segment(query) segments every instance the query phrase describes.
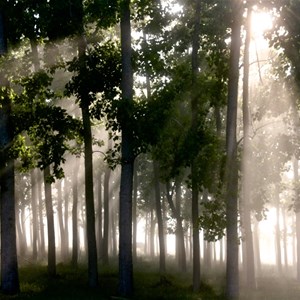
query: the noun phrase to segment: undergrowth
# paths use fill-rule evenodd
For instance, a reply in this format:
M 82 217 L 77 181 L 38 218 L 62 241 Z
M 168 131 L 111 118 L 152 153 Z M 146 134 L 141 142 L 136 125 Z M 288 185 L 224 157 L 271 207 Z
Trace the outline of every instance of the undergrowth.
M 113 299 L 124 299 L 118 297 L 118 274 L 117 267 L 113 265 L 109 267 L 99 267 L 99 287 L 92 289 L 88 288 L 87 281 L 87 270 L 85 266 L 80 266 L 75 269 L 69 265 L 59 264 L 57 267 L 57 276 L 50 278 L 47 274 L 47 267 L 39 265 L 28 265 L 20 268 L 20 287 L 21 291 L 18 295 L 10 296 L 0 294 L 0 300 L 21 300 L 30 299 L 57 300 L 64 299 L 77 300 L 82 299 L 86 300 Z M 137 300 L 147 299 L 160 300 L 192 299 L 198 300 L 221 299 L 209 285 L 203 283 L 200 293 L 195 293 L 192 291 L 190 274 L 182 274 L 174 272 L 159 274 L 155 268 L 146 262 L 143 262 L 134 269 L 134 296 L 130 299 Z

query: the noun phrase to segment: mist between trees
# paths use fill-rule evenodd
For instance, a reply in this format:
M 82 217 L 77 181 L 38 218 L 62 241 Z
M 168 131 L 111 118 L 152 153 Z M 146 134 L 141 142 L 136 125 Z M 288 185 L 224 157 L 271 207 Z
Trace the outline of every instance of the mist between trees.
M 118 262 L 118 289 L 109 296 L 133 297 L 137 294 L 134 280 L 135 268 L 141 264 L 151 262 L 160 278 L 160 284 L 166 284 L 168 272 L 175 269 L 189 279 L 194 297 L 204 297 L 203 290 L 208 284 L 212 286 L 218 299 L 283 299 L 287 297 L 298 299 L 300 291 L 288 288 L 300 280 L 299 155 L 299 76 L 300 3 L 293 1 L 188 0 L 122 1 L 109 0 L 39 1 L 20 0 L 0 2 L 0 174 L 1 220 L 1 291 L 5 294 L 20 294 L 19 269 L 26 265 L 47 265 L 48 278 L 57 278 L 57 264 L 70 264 L 75 268 L 85 264 L 87 286 L 91 289 L 99 287 L 101 270 Z M 276 297 L 263 284 L 269 280 L 283 283 L 282 277 L 289 282 Z

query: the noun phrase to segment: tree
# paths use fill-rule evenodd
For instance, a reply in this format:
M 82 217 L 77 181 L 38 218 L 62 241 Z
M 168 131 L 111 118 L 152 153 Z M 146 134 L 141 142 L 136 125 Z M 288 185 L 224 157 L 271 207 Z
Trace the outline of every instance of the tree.
M 121 3 L 121 24 L 121 44 L 122 66 L 122 79 L 121 84 L 122 96 L 122 100 L 128 107 L 127 114 L 124 118 L 125 122 L 121 123 L 122 133 L 121 160 L 121 171 L 119 217 L 119 293 L 123 296 L 130 296 L 133 292 L 133 274 L 132 251 L 132 192 L 133 184 L 134 156 L 132 134 L 131 128 L 126 123 L 126 120 L 130 119 L 130 108 L 132 107 L 133 95 L 133 80 L 132 59 L 131 36 L 131 23 L 130 0 L 123 0 Z
M 197 163 L 196 157 L 193 157 L 191 164 L 191 176 L 192 198 L 192 215 L 193 237 L 193 291 L 199 291 L 200 287 L 200 252 L 199 229 L 198 225 L 199 211 L 199 188 L 197 174 Z M 198 53 L 200 46 L 199 38 L 200 32 L 200 23 L 201 1 L 197 0 L 195 2 L 195 15 L 192 42 L 192 96 L 191 100 L 192 120 L 191 129 L 193 132 L 197 132 L 199 124 L 198 116 L 199 112 L 198 105 L 199 107 L 198 98 L 198 93 L 196 92 L 197 86 L 197 81 L 199 70 L 199 66 Z
M 1 210 L 1 288 L 4 293 L 15 294 L 19 292 L 19 287 L 18 264 L 17 258 L 16 235 L 15 210 L 15 195 L 14 190 L 15 186 L 14 175 L 14 162 L 9 153 L 13 139 L 13 130 L 11 114 L 11 101 L 9 97 L 9 83 L 3 68 L 0 73 L 1 100 L 0 111 L 0 188 Z M 4 13 L 5 9 L 3 3 L 0 6 L 0 55 L 3 59 L 7 53 L 7 45 L 5 17 Z
M 166 269 L 166 265 L 165 256 L 166 256 L 165 243 L 163 215 L 162 209 L 161 198 L 160 186 L 159 177 L 160 179 L 159 171 L 159 167 L 158 163 L 154 160 L 153 165 L 154 184 L 155 198 L 155 202 L 156 216 L 158 228 L 159 248 L 159 269 L 161 274 L 165 273 Z
M 227 254 L 226 277 L 226 294 L 229 299 L 239 299 L 239 279 L 238 256 L 238 203 L 237 198 L 238 180 L 237 157 L 237 143 L 236 139 L 237 117 L 238 82 L 239 78 L 239 65 L 241 41 L 241 35 L 240 37 L 242 16 L 243 11 L 241 2 L 237 0 L 232 0 L 231 3 L 232 16 L 231 35 L 230 56 L 229 67 L 228 90 L 227 124 L 226 131 L 226 188 L 226 215 L 227 223 L 226 227 L 227 237 Z
M 250 4 L 247 10 L 247 17 L 245 29 L 246 33 L 244 56 L 243 93 L 243 128 L 244 132 L 243 141 L 243 171 L 242 188 L 243 192 L 242 197 L 243 204 L 242 208 L 243 210 L 242 225 L 245 231 L 245 244 L 244 246 L 245 260 L 246 276 L 246 284 L 249 289 L 255 288 L 255 270 L 254 255 L 253 236 L 251 226 L 251 198 L 250 194 L 251 174 L 249 166 L 251 153 L 250 148 L 250 118 L 249 95 L 249 71 L 250 67 L 249 56 L 249 50 L 251 38 L 251 24 L 252 8 Z
M 80 159 L 76 158 L 73 169 L 72 170 L 72 194 L 73 198 L 72 217 L 72 237 L 73 235 L 72 244 L 72 258 L 71 262 L 73 267 L 77 267 L 78 261 L 79 236 L 78 229 L 78 173 L 80 165 L 79 164 L 79 160 Z

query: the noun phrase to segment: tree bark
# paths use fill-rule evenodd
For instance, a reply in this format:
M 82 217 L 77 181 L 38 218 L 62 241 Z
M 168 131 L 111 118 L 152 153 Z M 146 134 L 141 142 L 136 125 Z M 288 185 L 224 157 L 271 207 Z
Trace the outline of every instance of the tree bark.
M 242 10 L 242 3 L 238 0 L 231 0 L 232 12 L 231 39 L 229 69 L 228 94 L 227 120 L 226 135 L 226 153 L 227 153 L 225 178 L 226 182 L 226 216 L 227 222 L 226 226 L 227 238 L 227 253 L 226 258 L 227 262 L 226 269 L 226 297 L 231 300 L 239 298 L 239 287 L 238 248 L 238 206 L 237 195 L 238 181 L 237 158 L 237 143 L 236 138 L 237 116 L 238 83 L 239 79 L 239 63 L 241 42 L 241 38 L 240 34 L 241 30 Z
M 45 192 L 46 214 L 47 221 L 48 243 L 48 273 L 51 277 L 56 275 L 56 252 L 55 239 L 54 220 L 53 209 L 52 200 L 52 196 L 51 183 L 49 182 L 50 172 L 50 168 L 48 165 L 44 170 L 44 186 Z
M 280 222 L 280 201 L 279 196 L 280 190 L 279 192 L 279 188 L 275 183 L 275 189 L 274 193 L 276 213 L 276 217 L 275 234 L 275 240 L 276 258 L 276 262 L 278 270 L 279 275 L 281 276 L 282 274 L 282 260 L 281 255 L 282 257 L 281 250 L 282 252 L 281 245 L 281 241 Z
M 181 181 L 177 179 L 176 181 L 175 179 L 175 197 L 177 217 L 176 234 L 176 240 L 178 252 L 178 264 L 180 272 L 186 272 L 187 268 L 186 259 L 186 253 L 184 235 L 184 231 L 182 221 L 183 223 L 183 219 L 181 216 Z
M 261 272 L 261 261 L 260 250 L 259 233 L 259 223 L 255 218 L 254 223 L 254 232 L 253 236 L 254 242 L 254 251 L 255 263 L 258 276 L 260 276 Z
M 251 157 L 250 142 L 250 124 L 249 101 L 249 72 L 250 68 L 249 59 L 249 52 L 251 37 L 251 29 L 252 7 L 248 7 L 247 15 L 246 34 L 244 54 L 244 65 L 243 88 L 243 127 L 244 131 L 243 148 L 243 159 L 242 166 L 243 170 L 242 175 L 242 187 L 243 195 L 242 193 L 243 220 L 243 224 L 245 236 L 244 242 L 245 244 L 245 259 L 242 260 L 245 261 L 246 273 L 246 286 L 251 290 L 256 287 L 255 278 L 253 236 L 251 226 L 251 196 L 250 198 L 251 189 L 250 185 L 252 181 L 251 178 L 250 161 Z
M 31 174 L 31 197 L 32 217 L 32 258 L 34 262 L 37 260 L 37 256 L 38 238 L 38 220 L 37 201 L 37 183 L 36 170 L 32 170 L 30 174 Z
M 170 186 L 169 181 L 166 185 L 166 189 L 167 199 L 169 205 L 172 212 L 173 217 L 175 217 L 176 221 L 176 253 L 178 264 L 179 270 L 182 272 L 186 272 L 186 258 L 184 240 L 184 235 L 182 223 L 182 218 L 180 212 L 181 190 L 181 185 L 180 181 L 177 180 L 175 183 L 176 193 L 175 192 L 176 198 L 176 208 L 175 206 L 172 199 L 172 194 L 170 194 Z
M 76 159 L 73 170 L 72 183 L 73 202 L 72 213 L 72 258 L 71 263 L 73 267 L 77 267 L 78 263 L 78 248 L 79 244 L 78 225 L 78 175 L 80 163 L 79 165 L 79 159 Z
M 138 185 L 137 166 L 137 161 L 136 159 L 134 167 L 133 190 L 133 212 L 132 210 L 133 218 L 133 225 L 132 223 L 133 229 L 133 247 L 132 245 L 133 251 L 133 262 L 136 262 L 137 258 L 137 199 Z
M 165 245 L 164 233 L 163 218 L 162 214 L 161 197 L 160 189 L 159 176 L 159 168 L 158 164 L 155 160 L 153 163 L 154 175 L 154 183 L 155 195 L 156 215 L 158 228 L 159 250 L 159 269 L 161 274 L 165 273 L 166 269 L 165 254 L 166 256 Z
M 94 202 L 93 179 L 93 173 L 92 150 L 92 139 L 90 117 L 88 104 L 83 100 L 81 105 L 82 111 L 83 124 L 84 140 L 84 149 L 85 157 L 84 161 L 85 169 L 85 193 L 86 215 L 86 232 L 87 240 L 88 262 L 88 283 L 90 287 L 96 287 L 98 284 L 97 252 L 96 240 L 95 225 L 95 213 Z
M 198 223 L 199 215 L 199 191 L 197 171 L 197 162 L 196 157 L 192 158 L 191 169 L 192 193 L 192 224 L 193 232 L 192 230 L 193 238 L 193 291 L 198 292 L 200 288 L 200 252 L 199 229 Z M 195 5 L 194 26 L 192 40 L 192 97 L 191 101 L 192 119 L 192 131 L 196 133 L 198 125 L 198 104 L 197 80 L 199 72 L 199 63 L 198 54 L 200 46 L 199 35 L 200 37 L 200 22 L 201 4 L 201 0 L 195 0 Z
M 64 182 L 64 233 L 65 239 L 63 243 L 64 253 L 63 261 L 65 261 L 66 262 L 69 258 L 69 187 L 67 177 L 65 177 Z
M 60 180 L 58 180 L 57 185 L 57 214 L 59 225 L 60 238 L 61 256 L 62 260 L 65 256 L 65 252 L 64 246 L 65 236 L 64 225 L 62 207 L 62 181 Z
M 300 208 L 299 187 L 299 167 L 298 158 L 294 156 L 293 163 L 294 181 L 295 203 L 295 207 L 296 227 L 296 252 L 297 266 L 296 264 L 297 272 L 297 279 L 299 283 L 300 281 Z
M 132 196 L 133 180 L 134 158 L 134 153 L 131 128 L 126 124 L 122 124 L 121 166 L 121 171 L 119 217 L 119 292 L 121 295 L 126 297 L 132 295 L 133 291 L 133 275 L 132 252 Z M 131 31 L 130 0 L 125 0 L 121 2 L 121 20 L 120 24 L 121 30 L 121 45 L 122 67 L 122 81 L 121 85 L 122 95 L 122 101 L 125 101 L 131 104 L 133 100 L 133 79 L 132 62 Z
M 11 101 L 8 94 L 2 96 L 0 108 L 0 183 L 0 196 L 1 202 L 0 204 L 1 214 L 0 218 L 1 222 L 1 289 L 4 293 L 11 294 L 17 294 L 20 288 L 19 284 L 18 266 L 17 253 L 16 232 L 15 209 L 15 185 L 14 162 L 8 155 L 13 139 L 11 112 Z M 5 31 L 4 13 L 3 4 L 0 7 L 0 56 L 2 57 L 7 54 L 7 41 Z M 4 70 L 1 70 L 0 75 L 0 84 L 1 88 L 8 89 L 10 84 L 5 76 Z
M 83 127 L 84 151 L 84 164 L 85 168 L 84 172 L 85 176 L 85 194 L 86 216 L 86 231 L 87 243 L 88 265 L 88 285 L 93 288 L 98 285 L 97 251 L 95 224 L 94 192 L 93 187 L 93 164 L 92 141 L 91 123 L 90 119 L 89 104 L 89 95 L 80 95 L 80 105 L 82 113 Z M 85 37 L 83 33 L 82 33 L 79 39 L 78 46 L 78 51 L 79 57 L 84 57 L 87 45 Z
M 109 264 L 108 252 L 109 250 L 109 236 L 110 208 L 109 202 L 110 200 L 110 190 L 109 183 L 110 179 L 111 169 L 107 166 L 105 170 L 104 179 L 104 216 L 103 235 L 103 239 L 102 258 L 104 266 Z
M 102 171 L 99 171 L 98 178 L 98 186 L 97 184 L 98 189 L 97 198 L 98 198 L 97 215 L 98 218 L 96 219 L 98 220 L 97 225 L 97 243 L 98 255 L 98 259 L 102 259 L 103 236 L 102 234 L 103 228 L 102 221 L 103 223 L 102 210 L 103 207 L 102 202 Z
M 154 258 L 155 254 L 155 229 L 156 223 L 154 217 L 154 210 L 152 206 L 151 205 L 150 216 L 150 222 L 149 226 L 150 230 L 149 235 L 149 249 L 150 257 L 153 258 Z M 151 199 L 152 201 L 152 198 Z
M 45 244 L 45 234 L 44 217 L 43 212 L 44 204 L 42 196 L 42 183 L 43 185 L 42 176 L 42 172 L 39 170 L 37 170 L 37 177 L 38 187 L 37 185 L 38 199 L 39 199 L 38 204 L 39 223 L 40 239 L 40 243 L 39 247 L 40 253 L 41 258 L 44 259 L 46 255 Z

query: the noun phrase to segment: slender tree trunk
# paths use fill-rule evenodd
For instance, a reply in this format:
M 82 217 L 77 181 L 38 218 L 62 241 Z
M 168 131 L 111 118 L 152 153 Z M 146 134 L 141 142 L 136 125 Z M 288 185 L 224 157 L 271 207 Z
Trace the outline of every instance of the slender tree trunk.
M 113 204 L 110 209 L 110 224 L 111 248 L 111 252 L 113 257 L 116 257 L 117 255 L 117 238 L 116 240 L 117 233 L 116 235 L 117 220 L 118 212 L 117 214 L 118 209 L 117 209 L 115 201 L 113 201 Z
M 282 273 L 282 269 L 281 246 L 281 241 L 280 222 L 280 204 L 279 193 L 279 189 L 276 184 L 275 187 L 275 193 L 274 197 L 276 202 L 275 201 L 276 209 L 276 216 L 275 235 L 275 240 L 276 258 L 276 262 L 278 270 L 278 272 L 281 277 Z
M 149 222 L 149 217 L 150 213 L 148 212 L 146 212 L 145 217 L 145 227 L 144 244 L 144 253 L 145 255 L 149 255 L 149 246 L 148 248 L 149 242 L 149 227 L 150 229 Z
M 199 192 L 197 170 L 197 166 L 196 157 L 194 157 L 191 164 L 192 195 L 192 216 L 193 238 L 193 291 L 198 292 L 200 288 L 200 252 L 199 229 L 198 225 L 199 213 Z M 201 4 L 201 0 L 195 0 L 195 6 L 194 25 L 192 41 L 192 97 L 191 101 L 192 117 L 192 131 L 196 133 L 198 125 L 198 108 L 199 104 L 198 101 L 197 80 L 199 72 L 199 63 L 198 54 L 200 46 L 199 38 L 200 36 L 200 22 Z
M 175 206 L 172 199 L 172 195 L 170 193 L 170 185 L 168 181 L 166 185 L 166 190 L 167 200 L 171 209 L 172 213 L 172 214 L 176 219 L 176 253 L 178 264 L 179 270 L 182 272 L 186 272 L 186 258 L 185 251 L 184 238 L 184 234 L 182 224 L 182 218 L 180 214 L 181 188 L 181 183 L 178 181 L 175 182 L 176 190 L 176 208 Z
M 24 239 L 24 235 L 22 231 L 20 215 L 19 209 L 16 209 L 16 221 L 17 239 L 17 253 L 22 257 L 26 256 L 25 255 L 24 244 L 25 243 Z
M 134 170 L 133 189 L 133 213 L 132 211 L 133 217 L 133 247 L 132 245 L 133 251 L 133 261 L 136 262 L 137 258 L 137 199 L 138 185 L 137 166 L 137 159 L 135 162 Z
M 177 218 L 176 233 L 176 240 L 178 252 L 178 264 L 180 272 L 186 272 L 187 267 L 186 262 L 186 253 L 184 235 L 184 231 L 182 222 L 183 222 L 181 215 L 181 181 L 176 179 L 175 184 L 175 194 Z
M 68 182 L 67 177 L 65 177 L 64 182 L 64 233 L 65 239 L 63 245 L 64 251 L 64 255 L 63 260 L 66 261 L 69 259 L 69 187 L 70 189 Z
M 299 184 L 299 167 L 298 158 L 294 156 L 293 162 L 294 182 L 294 186 L 295 192 L 294 190 L 295 196 L 295 207 L 296 227 L 296 248 L 297 268 L 297 279 L 299 283 L 300 281 L 300 211 Z
M 281 210 L 282 219 L 283 223 L 283 249 L 284 265 L 284 269 L 287 274 L 288 268 L 288 257 L 287 240 L 287 228 L 286 217 L 286 213 L 283 207 Z
M 65 256 L 64 247 L 65 235 L 63 218 L 62 205 L 62 181 L 60 180 L 58 180 L 57 185 L 57 213 L 59 225 L 60 235 L 60 239 L 61 255 L 62 260 Z
M 18 207 L 16 210 L 16 228 L 18 236 L 17 240 L 19 243 L 19 248 L 17 252 L 19 256 L 24 257 L 26 256 L 27 249 L 28 247 L 27 245 L 26 232 L 24 232 L 24 229 L 25 227 L 23 223 L 25 218 L 24 215 L 24 204 L 21 203 L 25 201 L 21 201 L 20 199 L 21 195 L 17 195 L 15 196 L 16 200 L 16 203 Z
M 91 125 L 89 109 L 89 100 L 88 95 L 80 95 L 80 104 L 82 113 L 83 125 L 84 152 L 85 156 L 84 162 L 85 170 L 85 193 L 86 215 L 86 232 L 87 242 L 88 264 L 88 285 L 93 288 L 98 285 L 97 251 L 96 239 L 95 224 L 94 192 L 93 185 L 93 170 L 92 147 L 92 140 Z M 84 57 L 87 45 L 83 33 L 79 40 L 78 49 L 79 57 Z
M 32 217 L 32 258 L 34 262 L 37 260 L 37 256 L 38 236 L 38 221 L 37 202 L 37 181 L 36 174 L 35 170 L 32 170 L 30 174 L 31 174 L 31 192 L 32 190 L 31 197 Z
M 37 186 L 38 196 L 39 201 L 38 204 L 39 221 L 40 241 L 40 246 L 39 248 L 41 255 L 40 255 L 43 260 L 46 256 L 45 241 L 45 234 L 44 221 L 44 217 L 43 212 L 44 204 L 42 196 L 42 181 L 43 183 L 42 176 L 42 172 L 39 170 L 37 170 L 38 188 Z
M 161 202 L 161 197 L 159 179 L 159 168 L 158 164 L 155 160 L 153 163 L 154 175 L 155 194 L 156 214 L 158 228 L 159 248 L 159 256 L 160 258 L 159 263 L 159 267 L 160 273 L 165 273 L 166 269 L 165 254 L 166 256 L 165 249 L 164 228 L 163 224 L 163 220 Z
M 249 134 L 250 126 L 249 99 L 249 71 L 250 67 L 249 60 L 249 52 L 251 37 L 251 29 L 252 7 L 249 7 L 247 13 L 246 35 L 244 55 L 244 66 L 243 89 L 243 121 L 244 137 L 243 144 L 244 142 L 243 153 L 243 173 L 242 182 L 243 198 L 242 196 L 243 204 L 243 224 L 245 233 L 245 237 L 244 244 L 245 242 L 244 252 L 245 256 L 243 260 L 245 261 L 246 273 L 246 283 L 247 287 L 251 290 L 256 287 L 255 279 L 254 258 L 253 236 L 251 226 L 251 199 L 250 195 L 251 189 L 250 185 L 252 181 L 251 181 L 250 158 L 251 160 L 250 139 L 250 132 Z
M 153 258 L 154 258 L 155 254 L 155 227 L 156 223 L 154 217 L 154 211 L 153 207 L 151 207 L 150 216 L 150 228 L 149 245 L 150 257 Z
M 109 219 L 110 213 L 110 207 L 109 203 L 110 199 L 110 193 L 109 195 L 110 190 L 109 183 L 110 179 L 111 169 L 107 166 L 105 170 L 104 179 L 104 216 L 103 237 L 103 243 L 102 254 L 103 264 L 108 265 L 109 261 L 108 257 L 109 245 L 109 229 L 110 217 Z
M 79 243 L 78 238 L 79 240 L 78 229 L 78 175 L 80 163 L 79 165 L 79 159 L 76 159 L 73 170 L 72 183 L 73 202 L 72 213 L 72 259 L 71 263 L 73 267 L 77 267 L 78 261 L 78 249 Z
M 258 276 L 261 274 L 261 265 L 260 250 L 259 233 L 259 223 L 255 218 L 254 223 L 254 251 L 255 255 L 254 255 L 256 263 L 256 268 Z
M 132 251 L 132 196 L 133 180 L 134 158 L 134 153 L 132 137 L 132 132 L 130 128 L 127 124 L 122 124 L 121 170 L 119 217 L 119 293 L 123 296 L 130 296 L 133 292 L 133 274 Z M 131 31 L 130 0 L 124 0 L 121 4 L 121 20 L 120 24 L 121 28 L 121 41 L 122 63 L 122 82 L 121 86 L 122 94 L 122 101 L 128 102 L 128 106 L 132 104 L 133 98 L 133 79 L 132 62 Z M 126 116 L 130 118 L 132 116 Z
M 55 240 L 54 219 L 53 211 L 52 198 L 51 183 L 49 182 L 50 172 L 50 168 L 48 165 L 44 170 L 44 184 L 45 192 L 46 214 L 47 221 L 48 243 L 48 273 L 51 277 L 56 275 L 56 257 Z
M 103 252 L 102 246 L 103 244 L 103 239 L 102 232 L 103 228 L 102 223 L 103 222 L 102 211 L 103 206 L 102 203 L 102 172 L 100 171 L 98 175 L 98 194 L 97 192 L 98 197 L 97 216 L 98 216 L 97 231 L 97 243 L 98 255 L 98 259 L 102 260 Z
M 231 39 L 230 53 L 229 70 L 228 93 L 227 123 L 226 134 L 226 151 L 227 155 L 226 166 L 226 210 L 227 222 L 226 226 L 227 236 L 227 253 L 226 257 L 227 261 L 226 270 L 226 297 L 231 300 L 239 298 L 239 287 L 238 246 L 238 210 L 237 191 L 238 181 L 237 158 L 237 143 L 236 138 L 237 116 L 238 83 L 239 79 L 239 64 L 241 41 L 240 30 L 241 32 L 242 8 L 242 3 L 238 0 L 231 0 L 232 10 L 232 16 Z

